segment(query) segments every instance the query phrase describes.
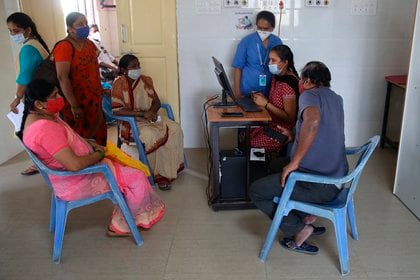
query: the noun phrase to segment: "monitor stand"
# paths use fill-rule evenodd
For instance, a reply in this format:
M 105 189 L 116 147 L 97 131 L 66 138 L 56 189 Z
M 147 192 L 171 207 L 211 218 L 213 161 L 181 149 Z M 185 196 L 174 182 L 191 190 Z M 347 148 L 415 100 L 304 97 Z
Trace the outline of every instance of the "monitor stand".
M 229 107 L 233 107 L 237 106 L 237 105 L 235 101 L 229 102 L 227 100 L 227 95 L 228 97 L 227 91 L 223 90 L 222 95 L 222 101 L 214 104 L 212 104 L 212 106 L 218 108 L 225 107 L 225 108 Z

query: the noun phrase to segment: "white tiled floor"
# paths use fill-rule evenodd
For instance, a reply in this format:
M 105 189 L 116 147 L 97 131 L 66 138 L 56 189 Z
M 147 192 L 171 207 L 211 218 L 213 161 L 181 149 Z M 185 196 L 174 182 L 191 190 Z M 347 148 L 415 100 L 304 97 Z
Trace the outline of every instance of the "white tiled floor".
M 22 154 L 0 166 L 0 280 L 23 279 L 199 279 L 207 280 L 220 279 L 244 280 L 267 279 L 340 279 L 334 233 L 331 224 L 325 220 L 318 223 L 327 226 L 326 235 L 310 238 L 321 248 L 318 256 L 309 256 L 282 250 L 278 243 L 274 245 L 267 262 L 262 264 L 257 258 L 270 221 L 257 210 L 222 211 L 214 212 L 208 207 L 205 194 L 206 183 L 203 176 L 193 176 L 205 173 L 205 150 L 188 150 L 187 155 L 190 169 L 182 173 L 169 192 L 157 191 L 167 204 L 167 212 L 162 220 L 151 229 L 142 233 L 145 242 L 142 247 L 136 247 L 131 238 L 109 238 L 104 234 L 112 208 L 111 202 L 101 202 L 91 206 L 72 211 L 69 216 L 60 265 L 56 265 L 51 261 L 52 245 L 52 236 L 48 231 L 49 207 L 50 194 L 39 175 L 22 177 L 18 172 L 30 164 L 28 158 Z M 392 188 L 396 156 L 395 151 L 378 149 L 363 174 L 356 196 L 356 211 L 360 237 L 359 241 L 350 240 L 351 274 L 345 279 L 420 279 L 420 222 L 392 193 Z

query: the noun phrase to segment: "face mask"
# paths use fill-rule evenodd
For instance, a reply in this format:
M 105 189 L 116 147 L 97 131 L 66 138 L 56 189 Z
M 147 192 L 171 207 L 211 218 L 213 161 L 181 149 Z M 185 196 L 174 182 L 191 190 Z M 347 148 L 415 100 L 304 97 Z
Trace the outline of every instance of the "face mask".
M 261 40 L 262 41 L 264 42 L 271 34 L 271 32 L 267 31 L 265 31 L 257 30 L 257 32 Z
M 24 33 L 20 33 L 15 35 L 10 35 L 12 41 L 13 41 L 18 44 L 20 44 L 24 43 L 26 39 L 23 34 Z
M 89 33 L 89 26 L 82 26 L 84 27 L 80 27 L 76 29 L 76 34 L 77 38 L 82 39 L 86 39 L 88 37 Z
M 282 71 L 282 69 L 278 69 L 278 68 L 277 64 L 270 64 L 268 65 L 270 73 L 274 75 L 279 75 Z
M 94 32 L 96 33 L 91 34 L 92 39 L 96 40 L 97 41 L 101 41 L 101 37 L 99 32 Z
M 137 80 L 140 77 L 141 73 L 140 69 L 131 69 L 133 70 L 128 70 L 128 74 L 127 74 L 129 78 L 133 80 Z
M 63 109 L 64 105 L 64 98 L 62 97 L 57 97 L 56 99 L 48 100 L 47 101 L 47 106 L 46 110 L 52 113 L 57 113 L 61 111 Z

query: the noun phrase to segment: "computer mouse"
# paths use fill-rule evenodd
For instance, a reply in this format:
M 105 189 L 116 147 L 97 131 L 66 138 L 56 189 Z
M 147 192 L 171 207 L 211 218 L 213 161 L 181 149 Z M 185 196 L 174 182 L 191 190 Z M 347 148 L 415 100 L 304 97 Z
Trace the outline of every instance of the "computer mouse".
M 257 152 L 254 152 L 254 155 L 257 157 L 261 157 L 265 156 L 265 153 L 259 151 L 255 151 Z

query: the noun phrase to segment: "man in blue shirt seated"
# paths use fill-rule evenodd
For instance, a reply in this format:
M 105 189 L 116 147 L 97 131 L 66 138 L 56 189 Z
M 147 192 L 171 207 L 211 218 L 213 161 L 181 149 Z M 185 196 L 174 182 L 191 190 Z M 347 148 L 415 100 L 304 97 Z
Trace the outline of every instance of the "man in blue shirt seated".
M 249 96 L 252 91 L 260 92 L 267 96 L 269 91 L 269 86 L 271 83 L 271 74 L 268 69 L 269 53 L 272 47 L 283 44 L 282 43 L 281 39 L 273 34 L 272 33 L 275 27 L 275 18 L 274 14 L 268 11 L 262 11 L 257 14 L 256 24 L 257 26 L 257 31 L 250 34 L 243 38 L 237 47 L 236 53 L 233 60 L 232 65 L 234 69 L 234 89 L 236 97 L 241 97 L 242 95 Z
M 295 170 L 327 176 L 338 177 L 345 176 L 349 170 L 345 152 L 344 118 L 343 99 L 329 88 L 331 77 L 330 72 L 324 63 L 314 61 L 306 64 L 300 75 L 304 90 L 299 97 L 299 105 L 298 120 L 296 126 L 296 134 L 289 163 L 283 167 L 282 173 L 270 175 L 254 182 L 251 187 L 250 196 L 256 206 L 272 219 L 278 206 L 273 201 L 274 196 L 281 196 L 287 176 Z M 295 210 L 283 218 L 280 228 L 284 234 L 284 239 L 279 243 L 287 249 L 308 254 L 317 254 L 318 248 L 305 241 L 313 234 L 321 234 L 325 232 L 325 227 L 316 227 L 312 225 L 317 217 Z M 339 192 L 341 187 L 335 185 L 303 182 L 297 181 L 290 199 L 315 203 L 323 203 L 335 199 Z M 286 129 L 282 129 L 283 133 L 288 135 L 291 141 L 292 133 Z

